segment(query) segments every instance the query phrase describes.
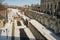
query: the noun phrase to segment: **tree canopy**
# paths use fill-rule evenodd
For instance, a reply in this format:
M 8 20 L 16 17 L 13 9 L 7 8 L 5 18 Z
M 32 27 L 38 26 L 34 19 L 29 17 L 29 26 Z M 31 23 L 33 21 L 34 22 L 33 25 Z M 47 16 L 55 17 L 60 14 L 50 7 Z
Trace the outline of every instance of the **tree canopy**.
M 4 0 L 0 0 L 0 10 L 6 9 L 5 8 L 3 4 L 2 4 Z

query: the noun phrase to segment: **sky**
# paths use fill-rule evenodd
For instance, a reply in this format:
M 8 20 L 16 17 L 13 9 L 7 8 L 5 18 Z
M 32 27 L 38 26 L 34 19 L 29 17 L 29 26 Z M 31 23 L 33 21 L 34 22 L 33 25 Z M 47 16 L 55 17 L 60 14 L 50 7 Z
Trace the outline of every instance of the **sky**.
M 40 4 L 40 0 L 5 0 L 4 3 L 11 5 L 23 6 L 26 5 L 37 4 L 37 3 Z

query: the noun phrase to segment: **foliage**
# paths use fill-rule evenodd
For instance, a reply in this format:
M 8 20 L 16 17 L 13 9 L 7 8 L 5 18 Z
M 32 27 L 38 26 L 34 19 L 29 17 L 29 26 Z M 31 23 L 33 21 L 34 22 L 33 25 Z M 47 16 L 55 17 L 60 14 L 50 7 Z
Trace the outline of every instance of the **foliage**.
M 0 10 L 6 9 L 5 8 L 3 4 L 2 4 L 4 0 L 0 0 Z

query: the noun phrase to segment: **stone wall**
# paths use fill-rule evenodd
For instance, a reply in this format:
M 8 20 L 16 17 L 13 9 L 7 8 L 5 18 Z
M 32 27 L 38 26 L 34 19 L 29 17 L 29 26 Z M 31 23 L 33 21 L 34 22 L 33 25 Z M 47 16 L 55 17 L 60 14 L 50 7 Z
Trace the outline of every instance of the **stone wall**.
M 59 4 L 60 0 L 41 0 L 41 4 L 40 7 L 41 9 L 40 10 L 44 11 L 42 12 L 47 11 L 45 12 L 49 11 L 51 13 L 53 14 L 50 14 L 54 16 L 56 11 L 59 9 L 60 9 Z
M 36 20 L 46 27 L 47 28 L 52 30 L 56 33 L 59 33 L 60 28 L 59 24 L 60 24 L 58 21 L 60 21 L 60 20 L 59 20 L 56 18 L 54 18 L 43 13 L 36 12 L 31 10 L 27 10 L 25 13 L 25 15 L 31 18 Z M 28 12 L 27 13 L 27 11 L 28 11 Z
M 29 27 L 28 28 L 30 29 L 34 36 L 35 36 L 36 40 L 46 40 L 48 39 L 44 37 L 34 26 L 30 23 L 29 22 Z

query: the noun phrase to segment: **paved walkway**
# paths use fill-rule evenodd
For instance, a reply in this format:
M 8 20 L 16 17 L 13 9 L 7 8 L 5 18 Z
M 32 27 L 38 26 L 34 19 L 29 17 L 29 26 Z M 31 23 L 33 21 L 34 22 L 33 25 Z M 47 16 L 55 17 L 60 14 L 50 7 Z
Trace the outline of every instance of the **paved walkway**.
M 14 34 L 15 40 L 20 40 L 20 33 L 18 28 L 17 30 L 17 23 L 15 19 L 14 22 L 14 28 L 15 26 Z
M 20 21 L 22 25 L 22 26 L 17 26 L 17 21 L 16 20 L 14 21 L 14 25 L 15 25 L 15 31 L 14 31 L 15 33 L 14 34 L 15 35 L 15 40 L 21 40 L 20 36 L 21 37 L 21 35 L 24 35 L 24 34 L 21 34 L 21 30 L 20 29 L 23 29 L 27 36 L 28 36 L 29 40 L 35 40 L 35 37 L 33 36 L 32 32 L 29 30 L 29 28 L 28 28 L 23 24 L 22 20 Z M 21 35 L 20 34 L 21 34 Z
M 6 23 L 5 28 L 3 28 L 2 32 L 1 30 L 0 40 L 11 40 L 11 35 L 12 37 L 11 33 L 12 35 L 12 23 Z M 7 30 L 7 31 L 6 32 L 6 30 Z

